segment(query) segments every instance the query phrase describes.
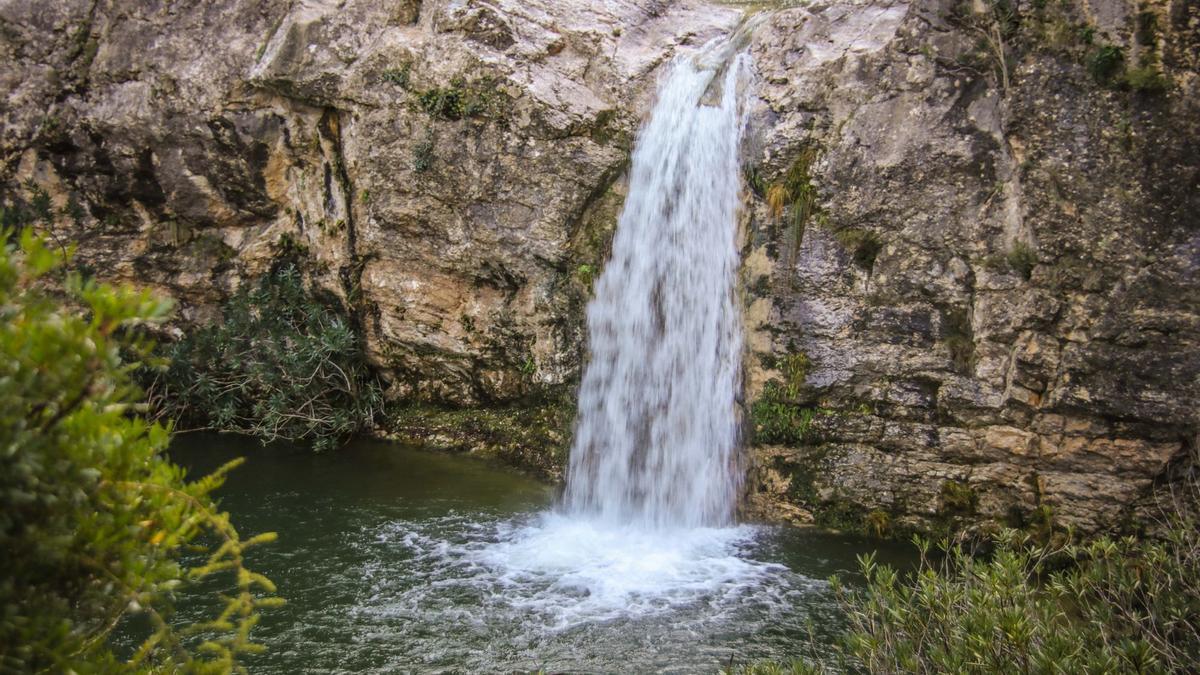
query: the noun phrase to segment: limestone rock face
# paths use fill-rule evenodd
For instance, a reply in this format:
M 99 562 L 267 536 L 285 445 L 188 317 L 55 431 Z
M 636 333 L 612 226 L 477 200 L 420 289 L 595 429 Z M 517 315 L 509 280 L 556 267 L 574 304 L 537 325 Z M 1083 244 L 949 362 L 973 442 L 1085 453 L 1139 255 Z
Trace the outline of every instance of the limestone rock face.
M 1058 522 L 1092 530 L 1119 525 L 1195 446 L 1200 418 L 1200 82 L 1197 58 L 1200 8 L 1186 1 L 1140 5 L 1113 0 L 1082 3 L 1017 3 L 1011 17 L 988 14 L 988 4 L 878 2 L 819 5 L 776 12 L 755 34 L 751 49 L 757 73 L 747 154 L 766 187 L 799 163 L 812 196 L 774 214 L 762 198 L 750 200 L 745 224 L 749 400 L 780 401 L 813 417 L 802 434 L 758 449 L 760 490 L 777 501 L 831 513 L 841 522 L 890 518 L 892 525 L 920 527 L 961 518 L 1023 524 L 1048 514 Z M 802 353 L 809 366 L 789 390 L 784 365 Z M 1098 65 L 1104 47 L 1124 57 L 1111 74 Z M 760 427 L 779 414 L 762 405 L 750 416 Z M 1001 35 L 1004 56 L 989 45 L 989 35 Z M 1149 72 L 1163 80 L 1137 84 Z
M 748 186 L 743 224 L 747 411 L 756 513 L 793 520 L 885 528 L 1048 518 L 1094 530 L 1128 519 L 1195 446 L 1200 420 L 1200 7 L 1192 0 L 1006 2 L 857 0 L 768 9 L 747 39 L 753 63 L 744 154 Z M 568 390 L 584 360 L 583 310 L 621 207 L 630 146 L 664 63 L 739 25 L 741 8 L 687 0 L 0 0 L 0 201 L 36 214 L 56 239 L 78 243 L 77 264 L 102 277 L 151 286 L 180 300 L 182 325 L 213 320 L 221 300 L 283 256 L 304 259 L 311 284 L 353 315 L 394 399 L 516 409 L 538 392 Z M 529 420 L 472 424 L 500 454 L 520 456 Z M 557 437 L 569 414 L 543 424 Z
M 582 308 L 606 251 L 623 195 L 622 179 L 634 132 L 647 108 L 661 67 L 682 50 L 693 49 L 735 25 L 740 13 L 684 0 L 592 2 L 588 0 L 302 0 L 192 0 L 186 1 L 6 0 L 0 3 L 0 80 L 8 93 L 0 114 L 0 178 L 8 204 L 51 198 L 55 236 L 79 243 L 78 262 L 105 277 L 151 285 L 181 301 L 184 321 L 206 321 L 237 284 L 266 270 L 281 253 L 308 258 L 313 285 L 341 300 L 363 327 L 370 356 L 391 382 L 393 397 L 471 405 L 509 401 L 573 380 L 582 362 Z

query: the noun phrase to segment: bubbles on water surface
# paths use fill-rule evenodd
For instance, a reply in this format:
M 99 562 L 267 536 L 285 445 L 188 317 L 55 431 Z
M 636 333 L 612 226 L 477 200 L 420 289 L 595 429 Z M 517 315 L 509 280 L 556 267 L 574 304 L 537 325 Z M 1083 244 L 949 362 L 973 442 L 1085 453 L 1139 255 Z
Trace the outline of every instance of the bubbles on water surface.
M 803 630 L 802 602 L 824 593 L 826 584 L 796 574 L 782 564 L 756 561 L 752 556 L 764 531 L 752 526 L 666 530 L 638 530 L 551 512 L 510 520 L 453 515 L 424 521 L 395 521 L 372 533 L 363 532 L 358 544 L 366 558 L 362 571 L 367 591 L 355 602 L 354 619 L 379 635 L 403 636 L 409 655 L 458 669 L 473 664 L 482 668 L 587 668 L 589 663 L 616 663 L 628 658 L 647 659 L 645 667 L 716 665 L 731 635 L 751 635 L 764 630 L 795 636 Z

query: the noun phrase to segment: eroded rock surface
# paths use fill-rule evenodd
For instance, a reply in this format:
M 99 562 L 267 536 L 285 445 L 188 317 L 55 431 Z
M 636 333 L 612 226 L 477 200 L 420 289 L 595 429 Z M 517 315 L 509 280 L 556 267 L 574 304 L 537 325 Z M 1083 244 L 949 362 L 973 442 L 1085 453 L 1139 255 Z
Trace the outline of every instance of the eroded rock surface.
M 314 285 L 340 298 L 363 326 L 369 355 L 389 380 L 393 398 L 471 405 L 510 402 L 573 381 L 582 363 L 582 309 L 615 225 L 631 141 L 663 63 L 733 27 L 740 13 L 687 1 L 437 0 L 394 2 L 361 0 L 134 2 L 8 0 L 0 4 L 0 80 L 8 93 L 0 122 L 6 199 L 30 202 L 43 190 L 53 202 L 55 237 L 80 243 L 78 261 L 104 276 L 151 285 L 181 301 L 185 321 L 204 321 L 239 282 L 264 271 L 281 252 L 308 258 Z
M 1196 443 L 1200 397 L 1200 188 L 1200 10 L 1194 0 L 1021 2 L 999 19 L 988 2 L 822 2 L 770 12 L 748 41 L 756 75 L 750 84 L 744 274 L 747 333 L 747 407 L 758 513 L 879 530 L 1049 518 L 1088 529 L 1109 528 L 1128 518 Z M 78 264 L 102 277 L 147 284 L 180 300 L 183 324 L 213 320 L 221 300 L 283 255 L 306 259 L 310 281 L 354 316 L 395 401 L 518 410 L 511 415 L 410 412 L 404 435 L 518 458 L 546 438 L 561 446 L 529 464 L 553 478 L 568 431 L 570 390 L 584 359 L 583 309 L 621 207 L 630 144 L 664 63 L 739 24 L 740 9 L 688 0 L 262 0 L 0 0 L 0 185 L 4 202 L 44 215 L 55 238 L 79 243 Z M 530 399 L 565 393 L 569 405 L 534 403 Z
M 1197 57 L 1200 8 L 1189 2 L 1137 4 L 1100 0 L 1087 4 L 1019 3 L 1010 17 L 988 13 L 991 6 L 944 3 L 839 3 L 777 12 L 756 34 L 752 47 L 759 78 L 748 154 L 767 186 L 800 161 L 813 194 L 810 216 L 796 227 L 797 203 L 774 215 L 763 199 L 751 200 L 746 249 L 749 398 L 760 402 L 753 422 L 769 426 L 790 408 L 811 417 L 784 441 L 759 449 L 760 508 L 799 503 L 838 525 L 912 527 L 985 520 L 1025 525 L 1044 517 L 1089 530 L 1113 527 L 1134 516 L 1135 507 L 1195 445 L 1200 412 L 1200 81 Z M 1102 83 L 1096 56 L 1106 47 L 1118 50 L 1125 61 Z M 1003 63 L 985 38 L 996 24 L 1005 42 Z M 1141 64 L 1164 79 L 1147 87 L 1133 71 Z M 804 363 L 802 371 L 789 384 L 788 363 Z

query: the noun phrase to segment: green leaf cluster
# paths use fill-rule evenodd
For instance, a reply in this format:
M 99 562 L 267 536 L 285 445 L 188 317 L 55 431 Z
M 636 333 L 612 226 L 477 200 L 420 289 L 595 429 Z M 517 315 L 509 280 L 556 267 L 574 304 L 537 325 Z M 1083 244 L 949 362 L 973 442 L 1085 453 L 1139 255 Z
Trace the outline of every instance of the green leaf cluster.
M 355 331 L 340 313 L 318 301 L 307 291 L 296 265 L 288 263 L 254 283 L 247 283 L 224 305 L 222 321 L 191 333 L 168 349 L 169 365 L 150 386 L 157 405 L 167 414 L 197 426 L 252 434 L 267 442 L 280 439 L 311 442 L 317 450 L 329 449 L 371 424 L 382 405 L 382 394 L 365 361 Z
M 0 235 L 0 457 L 0 672 L 108 672 L 185 670 L 193 672 L 227 672 L 239 668 L 239 657 L 262 649 L 248 636 L 262 608 L 279 604 L 270 581 L 244 567 L 245 549 L 273 538 L 269 533 L 245 541 L 209 497 L 235 463 L 199 481 L 187 482 L 183 470 L 163 457 L 170 430 L 137 414 L 142 398 L 130 374 L 153 347 L 144 336 L 145 326 L 164 320 L 171 305 L 143 291 L 95 283 L 61 271 L 65 255 L 27 230 L 18 236 L 8 229 Z M 172 597 L 185 586 L 201 583 L 219 593 L 216 617 L 183 626 L 172 616 Z M 108 638 L 130 616 L 140 616 L 145 638 L 130 655 L 115 655 Z M 185 553 L 202 563 L 190 568 L 182 562 Z
M 760 444 L 799 445 L 810 439 L 810 432 L 819 411 L 815 408 L 798 406 L 788 395 L 785 385 L 780 385 L 776 380 L 767 383 L 760 398 L 751 405 L 751 418 L 753 426 L 754 442 Z
M 982 549 L 944 540 L 935 546 L 917 537 L 921 563 L 909 574 L 877 563 L 873 554 L 859 557 L 865 587 L 851 588 L 832 580 L 849 625 L 840 642 L 824 650 L 830 662 L 800 662 L 789 667 L 761 663 L 740 673 L 866 672 L 871 673 L 1190 673 L 1200 661 L 1200 525 L 1192 505 L 1169 512 L 1157 538 L 1103 538 L 1084 543 L 1053 543 L 1009 529 L 998 533 Z M 1192 477 L 1192 499 L 1200 494 Z

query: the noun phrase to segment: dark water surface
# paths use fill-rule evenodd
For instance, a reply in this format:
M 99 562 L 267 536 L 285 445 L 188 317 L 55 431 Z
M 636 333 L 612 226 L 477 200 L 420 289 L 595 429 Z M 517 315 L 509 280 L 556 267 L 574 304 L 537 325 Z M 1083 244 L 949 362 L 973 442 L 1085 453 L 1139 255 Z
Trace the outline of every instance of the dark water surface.
M 377 441 L 360 440 L 339 451 L 321 454 L 293 446 L 262 447 L 244 438 L 206 434 L 179 436 L 170 454 L 197 476 L 236 456 L 248 457 L 218 494 L 242 535 L 278 531 L 280 541 L 255 550 L 248 564 L 274 581 L 289 604 L 265 615 L 254 636 L 270 650 L 249 663 L 252 673 L 497 672 L 715 672 L 726 663 L 798 656 L 797 643 L 810 629 L 825 640 L 839 625 L 826 578 L 856 570 L 855 555 L 877 548 L 877 542 L 793 528 L 759 526 L 644 532 L 554 514 L 554 490 L 511 470 L 469 457 L 445 455 Z M 884 561 L 906 562 L 912 555 L 905 547 L 891 547 L 879 552 Z

